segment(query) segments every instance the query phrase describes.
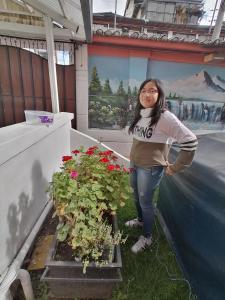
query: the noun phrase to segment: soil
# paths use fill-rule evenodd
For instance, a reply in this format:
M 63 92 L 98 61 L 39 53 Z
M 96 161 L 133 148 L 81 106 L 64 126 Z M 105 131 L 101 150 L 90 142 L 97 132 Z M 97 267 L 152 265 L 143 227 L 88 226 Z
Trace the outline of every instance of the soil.
M 53 216 L 52 218 L 54 211 L 53 213 L 53 209 L 48 215 L 42 226 L 40 233 L 37 235 L 39 236 L 54 235 L 56 230 L 56 228 L 58 224 L 58 218 L 57 216 L 53 218 Z
M 74 256 L 72 248 L 67 244 L 65 242 L 61 242 L 57 244 L 56 252 L 55 256 L 55 260 L 70 261 L 74 261 Z
M 56 228 L 58 224 L 59 220 L 57 216 L 53 218 L 54 211 L 51 211 L 49 215 L 47 217 L 38 236 L 38 237 L 43 236 L 51 235 L 55 235 L 56 231 Z M 65 242 L 58 242 L 57 244 L 56 259 L 65 261 L 69 261 L 74 260 L 74 257 L 72 248 Z

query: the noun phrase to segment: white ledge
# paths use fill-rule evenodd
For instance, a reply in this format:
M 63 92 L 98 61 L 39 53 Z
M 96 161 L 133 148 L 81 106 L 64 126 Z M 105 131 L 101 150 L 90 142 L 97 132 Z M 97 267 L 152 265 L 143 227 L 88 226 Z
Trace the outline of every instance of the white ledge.
M 40 140 L 45 138 L 54 132 L 59 128 L 63 126 L 68 123 L 70 123 L 74 116 L 72 113 L 65 113 L 61 112 L 63 113 L 58 113 L 54 115 L 54 123 L 48 126 L 44 125 L 29 125 L 24 122 L 9 126 L 4 127 L 0 129 L 0 165 L 4 164 L 7 161 L 19 153 L 23 152 L 23 151 L 39 141 Z

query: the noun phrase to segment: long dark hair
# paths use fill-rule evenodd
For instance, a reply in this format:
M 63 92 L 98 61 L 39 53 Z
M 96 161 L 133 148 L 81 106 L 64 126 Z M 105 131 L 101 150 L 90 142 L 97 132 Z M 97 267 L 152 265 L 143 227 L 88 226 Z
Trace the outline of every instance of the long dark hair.
M 151 128 L 154 124 L 155 126 L 159 120 L 161 115 L 165 110 L 165 95 L 163 90 L 162 87 L 161 81 L 157 79 L 146 79 L 141 85 L 138 92 L 137 99 L 137 105 L 136 105 L 134 118 L 130 126 L 128 132 L 133 134 L 134 128 L 137 123 L 141 118 L 140 110 L 144 108 L 141 104 L 140 101 L 140 95 L 141 91 L 148 82 L 154 82 L 158 90 L 158 98 L 156 103 L 151 114 L 151 121 L 149 125 Z

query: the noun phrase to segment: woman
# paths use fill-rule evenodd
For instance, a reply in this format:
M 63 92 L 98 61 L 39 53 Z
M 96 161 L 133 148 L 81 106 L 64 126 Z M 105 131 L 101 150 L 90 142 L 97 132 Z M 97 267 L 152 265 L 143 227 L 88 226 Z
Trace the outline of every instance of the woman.
M 186 127 L 182 124 L 174 114 L 165 109 L 165 96 L 159 80 L 155 79 L 148 79 L 141 84 L 138 95 L 138 101 L 133 122 L 129 128 L 129 133 L 133 133 L 133 142 L 130 155 L 131 165 L 133 171 L 131 174 L 131 185 L 134 191 L 134 196 L 137 212 L 137 218 L 126 222 L 125 225 L 129 227 L 138 226 L 143 226 L 143 235 L 140 236 L 138 241 L 131 248 L 132 252 L 137 253 L 150 246 L 152 242 L 152 232 L 154 213 L 153 211 L 152 200 L 154 192 L 161 180 L 164 172 L 168 175 L 173 175 L 191 164 L 198 143 L 195 135 Z M 171 144 L 175 141 L 180 144 L 180 152 L 174 164 L 169 164 L 167 160 Z

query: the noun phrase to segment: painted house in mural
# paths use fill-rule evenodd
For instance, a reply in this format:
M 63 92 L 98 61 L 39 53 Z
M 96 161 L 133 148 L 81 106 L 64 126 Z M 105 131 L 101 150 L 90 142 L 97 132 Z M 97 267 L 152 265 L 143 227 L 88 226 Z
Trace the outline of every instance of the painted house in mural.
M 225 61 L 224 40 L 225 30 L 222 31 L 220 40 L 213 44 L 208 37 L 208 26 L 188 25 L 181 25 L 166 23 L 164 24 L 152 21 L 147 22 L 140 20 L 117 16 L 117 28 L 113 29 L 113 14 L 109 13 L 94 15 L 94 33 L 93 44 L 88 46 L 89 62 L 89 128 L 110 129 L 120 129 L 126 127 L 132 119 L 137 98 L 138 89 L 142 81 L 148 78 L 159 78 L 163 83 L 166 96 L 167 107 L 171 111 L 191 129 L 218 129 L 222 128 L 225 97 Z M 169 36 L 173 30 L 173 37 Z
M 201 0 L 149 0 L 146 1 L 142 0 L 127 0 L 125 9 L 124 16 L 152 21 L 171 23 L 184 24 L 197 24 L 204 13 L 203 6 L 203 1 Z

